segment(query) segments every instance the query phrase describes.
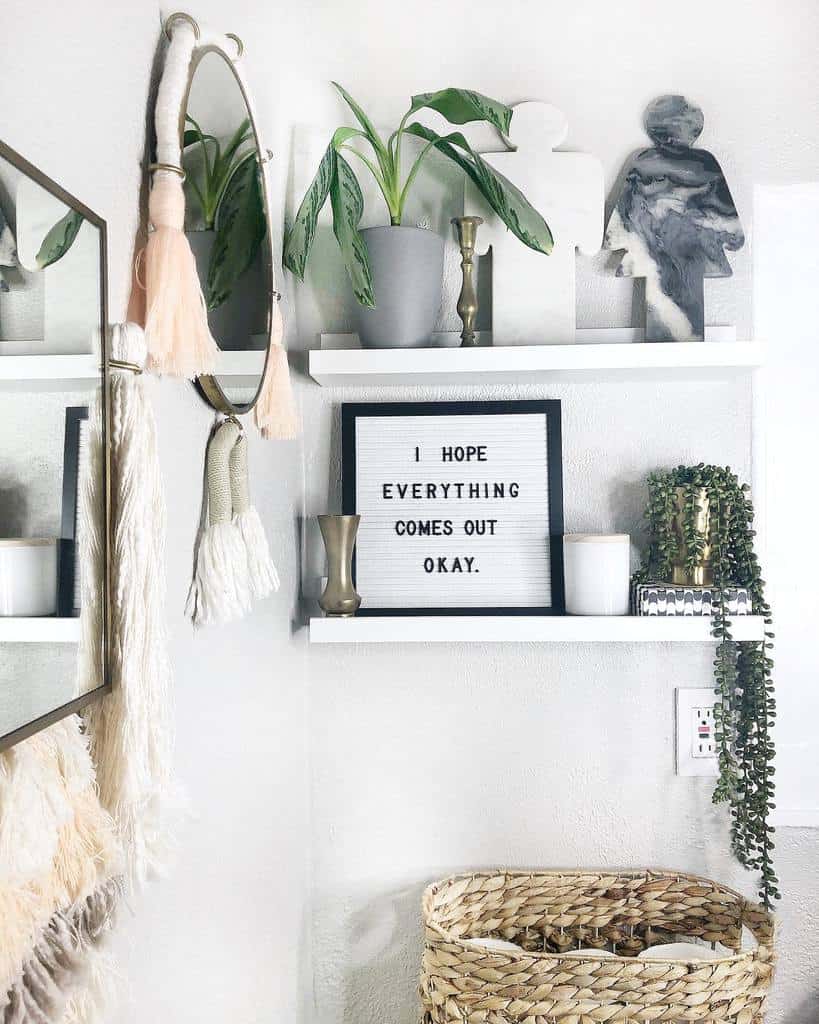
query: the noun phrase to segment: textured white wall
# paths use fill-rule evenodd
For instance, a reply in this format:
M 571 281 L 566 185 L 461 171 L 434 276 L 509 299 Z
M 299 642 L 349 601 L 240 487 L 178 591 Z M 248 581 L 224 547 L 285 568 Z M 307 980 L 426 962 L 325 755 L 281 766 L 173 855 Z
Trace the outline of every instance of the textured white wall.
M 418 903 L 423 884 L 445 872 L 480 864 L 660 864 L 701 871 L 750 891 L 751 883 L 727 857 L 725 819 L 711 808 L 708 782 L 673 776 L 672 687 L 709 684 L 708 648 L 558 647 L 307 649 L 300 626 L 310 606 L 299 603 L 300 519 L 338 505 L 338 401 L 366 397 L 322 391 L 303 379 L 298 384 L 306 430 L 302 445 L 252 445 L 254 495 L 279 553 L 284 591 L 243 624 L 193 637 L 181 614 L 197 512 L 201 450 L 210 417 L 190 389 L 166 383 L 156 389 L 169 501 L 169 588 L 177 689 L 180 770 L 198 816 L 185 837 L 181 864 L 171 879 L 150 891 L 118 940 L 131 1001 L 118 1021 L 251 1022 L 300 1019 L 324 1024 L 414 1020 L 419 952 Z M 385 124 L 397 119 L 412 92 L 463 83 L 508 100 L 545 97 L 568 112 L 570 146 L 599 154 L 611 189 L 627 155 L 644 142 L 639 115 L 659 91 L 682 90 L 704 105 L 704 139 L 722 161 L 749 236 L 753 185 L 817 178 L 817 12 L 811 0 L 778 4 L 692 1 L 681 10 L 639 0 L 627 8 L 580 0 L 570 6 L 523 2 L 382 3 L 341 0 L 276 6 L 251 0 L 205 1 L 191 8 L 198 17 L 243 36 L 262 125 L 275 155 L 277 205 L 284 206 L 294 125 L 334 125 L 344 116 L 327 83 L 337 77 Z M 124 313 L 150 69 L 159 30 L 155 3 L 7 1 L 3 10 L 3 137 L 109 219 L 113 319 Z M 685 459 L 727 460 L 749 474 L 750 395 L 746 385 L 680 382 L 667 386 L 616 383 L 548 388 L 564 401 L 567 529 L 638 529 L 641 478 L 650 466 Z M 806 1024 L 816 1018 L 817 832 L 787 829 L 778 836 L 784 895 L 782 961 L 772 1022 Z M 297 290 L 298 349 L 317 345 L 317 332 L 348 327 L 350 306 L 336 260 L 312 271 L 310 287 Z M 604 259 L 580 265 L 579 322 L 586 327 L 635 323 L 631 283 L 606 277 Z M 745 336 L 750 325 L 750 249 L 736 258 L 737 277 L 711 286 L 711 321 L 736 321 Z M 366 398 L 531 397 L 532 390 L 461 391 L 367 393 Z

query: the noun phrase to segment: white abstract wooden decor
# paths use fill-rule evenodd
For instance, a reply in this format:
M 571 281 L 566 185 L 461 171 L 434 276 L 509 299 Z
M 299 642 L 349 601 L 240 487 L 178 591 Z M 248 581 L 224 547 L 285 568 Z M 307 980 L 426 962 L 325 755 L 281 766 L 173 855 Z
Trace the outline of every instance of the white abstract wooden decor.
M 554 251 L 547 256 L 525 247 L 494 214 L 471 184 L 466 183 L 465 213 L 483 216 L 485 223 L 478 232 L 478 250 L 483 253 L 492 247 L 492 338 L 495 345 L 569 344 L 575 341 L 575 250 L 592 255 L 600 249 L 603 234 L 604 188 L 602 164 L 590 154 L 554 151 L 565 139 L 569 128 L 565 115 L 555 107 L 542 102 L 532 101 L 514 105 L 510 139 L 517 147 L 516 151 L 482 154 L 489 163 L 518 187 L 548 222 L 554 237 Z

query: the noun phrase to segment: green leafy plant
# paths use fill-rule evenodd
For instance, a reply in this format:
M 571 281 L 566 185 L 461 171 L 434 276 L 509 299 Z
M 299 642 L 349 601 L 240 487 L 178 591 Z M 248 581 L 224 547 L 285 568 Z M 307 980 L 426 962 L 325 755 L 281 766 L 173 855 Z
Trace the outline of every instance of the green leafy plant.
M 249 119 L 244 119 L 223 148 L 216 137 L 203 131 L 197 121 L 188 114 L 185 122 L 192 126 L 185 131 L 183 138 L 183 164 L 189 186 L 199 205 L 204 229 L 216 232 L 204 289 L 208 310 L 215 309 L 228 299 L 236 282 L 253 263 L 265 234 L 266 222 L 255 140 Z
M 459 166 L 506 225 L 526 246 L 548 254 L 554 245 L 548 224 L 516 187 L 475 152 L 463 134 L 457 131 L 443 136 L 417 122 L 407 123 L 420 109 L 434 109 L 452 124 L 486 121 L 507 137 L 513 112 L 508 106 L 474 91 L 452 88 L 413 96 L 409 110 L 403 116 L 397 128 L 385 141 L 362 108 L 338 83 L 333 83 L 361 127 L 339 127 L 334 133 L 314 177 L 285 236 L 284 263 L 299 279 L 303 280 L 319 214 L 329 195 L 332 207 L 334 230 L 357 301 L 365 306 L 375 307 L 368 253 L 358 229 L 363 211 L 363 195 L 346 155 L 360 162 L 375 178 L 388 210 L 391 225 L 400 227 L 409 193 L 426 158 L 434 149 Z M 402 144 L 408 136 L 424 142 L 404 174 L 402 167 Z M 356 147 L 362 143 L 369 147 L 370 153 Z
M 730 468 L 701 464 L 648 475 L 649 500 L 646 512 L 650 534 L 650 546 L 644 567 L 634 576 L 637 582 L 670 582 L 673 564 L 681 555 L 679 538 L 674 529 L 678 487 L 683 489 L 682 536 L 686 568 L 691 573 L 700 560 L 706 543 L 710 543 L 714 583 L 718 593 L 718 606 L 713 616 L 712 633 L 718 642 L 714 664 L 715 691 L 718 699 L 715 712 L 719 767 L 719 776 L 713 795 L 714 802 L 729 802 L 732 818 L 731 839 L 734 855 L 748 869 L 761 872 L 759 895 L 768 910 L 780 895 L 772 859 L 774 829 L 768 822 L 775 794 L 773 759 L 776 751 L 770 734 L 776 714 L 772 675 L 772 620 L 758 558 L 754 550 L 753 507 L 746 484 L 741 484 Z M 754 614 L 764 616 L 764 640 L 734 642 L 725 599 L 725 588 L 742 587 L 749 589 Z M 704 537 L 697 527 L 697 491 L 704 487 L 710 503 L 710 537 Z
M 65 215 L 48 231 L 35 257 L 37 268 L 43 269 L 53 264 L 63 257 L 70 249 L 84 221 L 82 214 L 70 208 Z

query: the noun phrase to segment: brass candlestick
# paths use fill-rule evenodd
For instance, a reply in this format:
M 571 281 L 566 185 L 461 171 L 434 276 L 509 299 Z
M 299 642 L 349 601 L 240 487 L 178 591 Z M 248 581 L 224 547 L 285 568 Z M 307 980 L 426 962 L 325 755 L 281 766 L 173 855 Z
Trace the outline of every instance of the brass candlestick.
M 349 617 L 354 615 L 361 603 L 361 599 L 355 589 L 352 578 L 352 559 L 356 536 L 360 520 L 359 515 L 318 515 L 318 521 L 326 549 L 328 574 L 326 587 L 319 600 L 319 604 L 327 617 Z
M 471 347 L 476 345 L 475 325 L 478 309 L 478 301 L 473 278 L 474 262 L 474 254 L 477 230 L 483 219 L 476 216 L 465 216 L 452 219 L 452 223 L 456 226 L 462 259 L 461 266 L 463 278 L 462 285 L 456 309 L 463 324 L 463 330 L 461 334 L 461 347 Z

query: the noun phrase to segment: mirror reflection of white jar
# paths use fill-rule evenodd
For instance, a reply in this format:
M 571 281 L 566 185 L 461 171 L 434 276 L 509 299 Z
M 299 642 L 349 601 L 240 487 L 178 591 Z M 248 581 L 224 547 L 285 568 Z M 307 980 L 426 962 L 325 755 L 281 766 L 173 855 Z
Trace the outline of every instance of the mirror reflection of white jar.
M 566 613 L 574 615 L 627 615 L 629 611 L 630 561 L 630 537 L 626 534 L 566 534 L 564 538 L 564 560 Z
M 0 539 L 0 617 L 38 617 L 55 615 L 57 610 L 57 541 L 53 539 L 14 538 L 10 539 Z

